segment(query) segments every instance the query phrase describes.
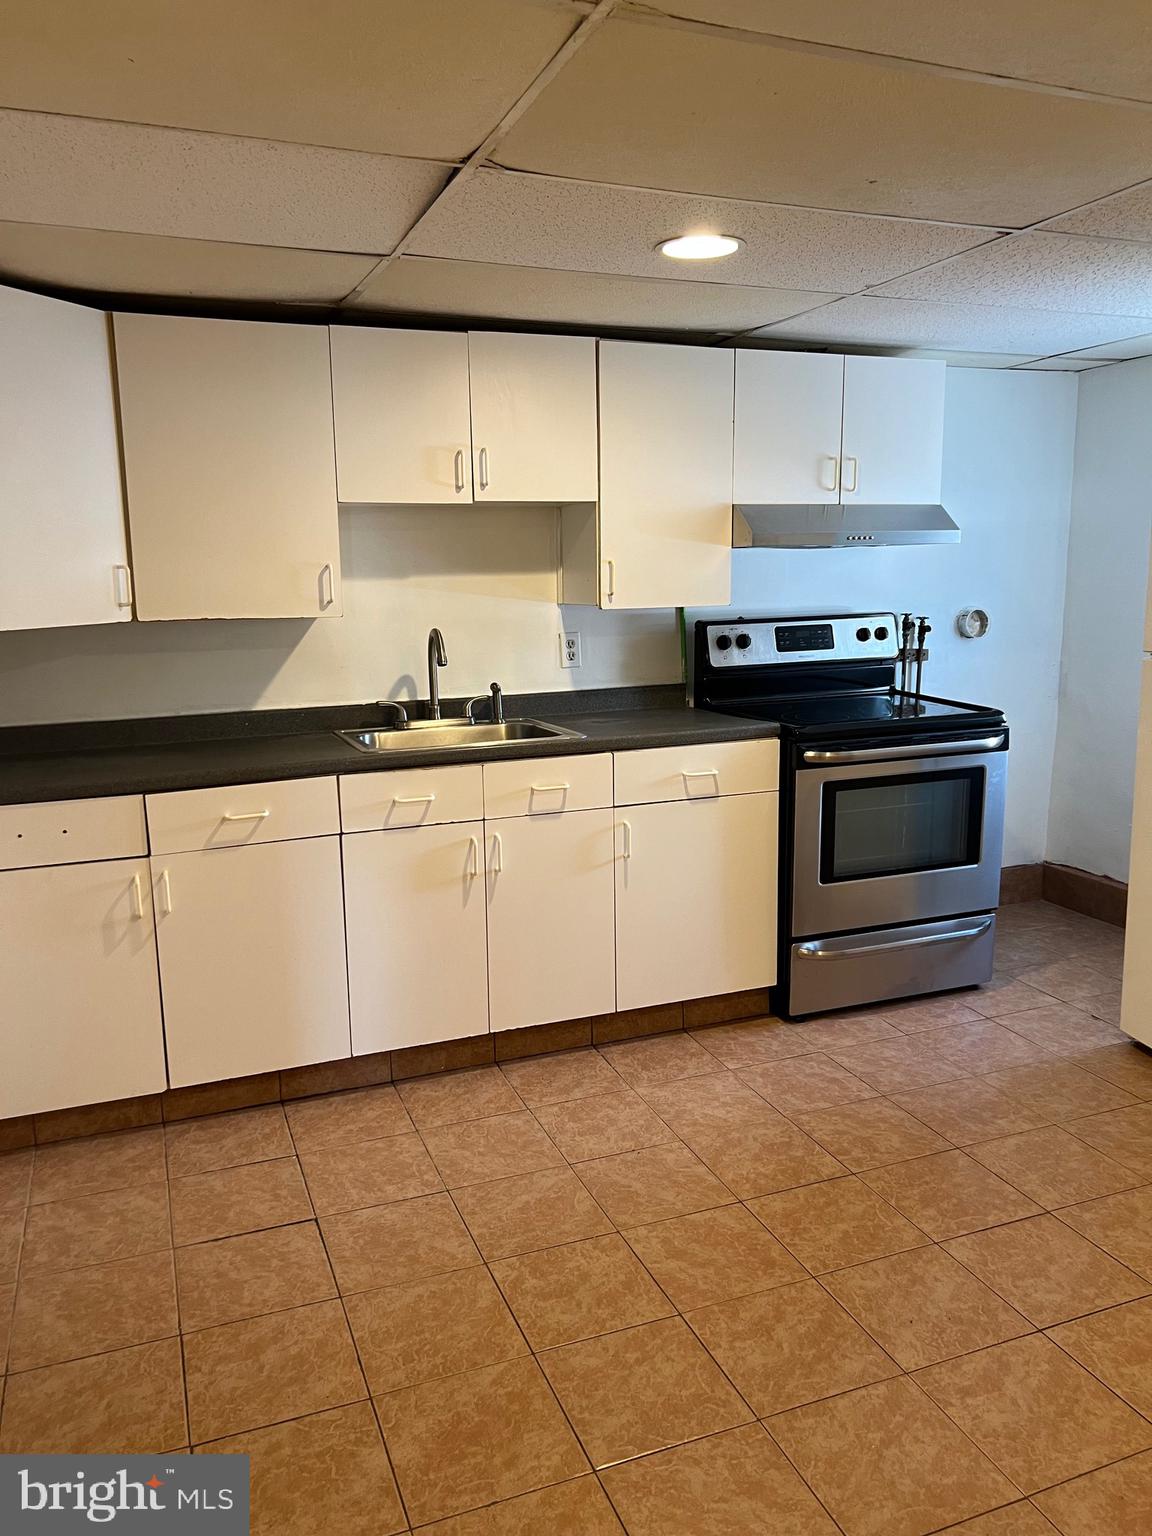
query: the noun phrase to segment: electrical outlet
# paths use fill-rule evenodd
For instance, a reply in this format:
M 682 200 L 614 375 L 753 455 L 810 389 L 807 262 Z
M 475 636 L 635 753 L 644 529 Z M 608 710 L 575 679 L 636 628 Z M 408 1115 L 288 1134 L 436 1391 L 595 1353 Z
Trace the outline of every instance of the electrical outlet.
M 571 668 L 578 668 L 582 666 L 581 647 L 581 636 L 579 631 L 562 632 L 560 636 L 561 667 L 566 669 Z

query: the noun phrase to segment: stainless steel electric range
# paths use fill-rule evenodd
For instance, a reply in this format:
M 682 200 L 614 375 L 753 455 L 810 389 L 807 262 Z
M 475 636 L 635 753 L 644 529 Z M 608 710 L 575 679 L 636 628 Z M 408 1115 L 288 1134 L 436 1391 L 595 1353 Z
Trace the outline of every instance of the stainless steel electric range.
M 896 669 L 924 665 L 923 627 L 916 651 L 893 613 L 697 622 L 693 650 L 693 702 L 697 707 L 779 723 L 781 738 L 781 860 L 778 1013 L 791 1017 L 980 984 L 991 979 L 1001 864 L 1005 781 L 1009 735 L 1002 711 L 933 697 L 898 686 Z

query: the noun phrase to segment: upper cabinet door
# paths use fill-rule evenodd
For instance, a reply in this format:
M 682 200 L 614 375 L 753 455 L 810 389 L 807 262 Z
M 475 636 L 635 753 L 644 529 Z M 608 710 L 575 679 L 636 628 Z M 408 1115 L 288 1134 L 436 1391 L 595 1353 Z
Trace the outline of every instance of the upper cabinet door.
M 734 353 L 726 350 L 689 346 L 604 341 L 600 342 L 601 475 L 599 537 L 599 604 L 606 608 L 654 608 L 727 605 L 730 596 Z
M 107 317 L 103 312 L 12 289 L 0 288 L 0 544 L 4 551 L 5 578 L 0 593 L 0 630 L 112 623 L 131 619 L 131 581 L 128 568 Z
M 339 551 L 327 328 L 314 326 L 145 315 L 115 316 L 117 366 L 138 617 L 142 619 L 313 617 L 340 613 Z
M 476 501 L 547 503 L 593 502 L 598 494 L 596 343 L 593 338 L 481 332 L 468 337 L 471 402 L 474 496 Z
M 941 498 L 945 381 L 945 363 L 936 361 L 850 356 L 845 358 L 841 490 L 842 503 L 889 504 L 935 504 Z
M 736 364 L 733 499 L 738 504 L 835 504 L 839 503 L 839 473 L 845 359 L 839 355 L 736 350 Z
M 343 502 L 409 505 L 467 503 L 473 501 L 469 405 L 468 334 L 345 326 L 331 328 L 332 380 L 339 499 Z

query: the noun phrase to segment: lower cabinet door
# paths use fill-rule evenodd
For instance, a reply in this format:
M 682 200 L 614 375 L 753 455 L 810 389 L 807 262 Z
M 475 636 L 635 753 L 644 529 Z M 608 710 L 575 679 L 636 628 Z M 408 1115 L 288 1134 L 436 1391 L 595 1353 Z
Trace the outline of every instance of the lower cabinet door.
M 339 837 L 330 836 L 154 857 L 151 861 L 170 1082 L 175 1087 L 347 1057 L 350 1047 Z
M 536 815 L 490 822 L 486 828 L 486 873 L 488 908 L 488 982 L 491 1028 L 500 1030 L 612 1012 L 615 1008 L 613 906 L 612 812 L 606 809 L 550 815 Z
M 344 837 L 344 878 L 353 1054 L 362 1054 L 487 1033 L 488 1027 L 482 821 L 349 834 Z
M 771 792 L 633 806 L 616 812 L 616 891 L 617 1007 L 622 1010 L 766 986 L 776 980 L 776 948 L 778 795 Z
M 166 1082 L 152 906 L 147 861 L 114 861 L 0 872 L 0 1119 L 162 1091 Z

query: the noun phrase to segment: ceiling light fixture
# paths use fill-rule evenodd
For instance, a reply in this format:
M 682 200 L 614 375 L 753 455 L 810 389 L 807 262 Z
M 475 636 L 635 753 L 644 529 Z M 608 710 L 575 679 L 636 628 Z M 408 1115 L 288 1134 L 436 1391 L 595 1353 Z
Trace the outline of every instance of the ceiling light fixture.
M 742 246 L 743 241 L 736 237 L 717 234 L 694 234 L 672 238 L 661 242 L 657 248 L 665 256 L 679 260 L 713 260 L 731 255 Z

